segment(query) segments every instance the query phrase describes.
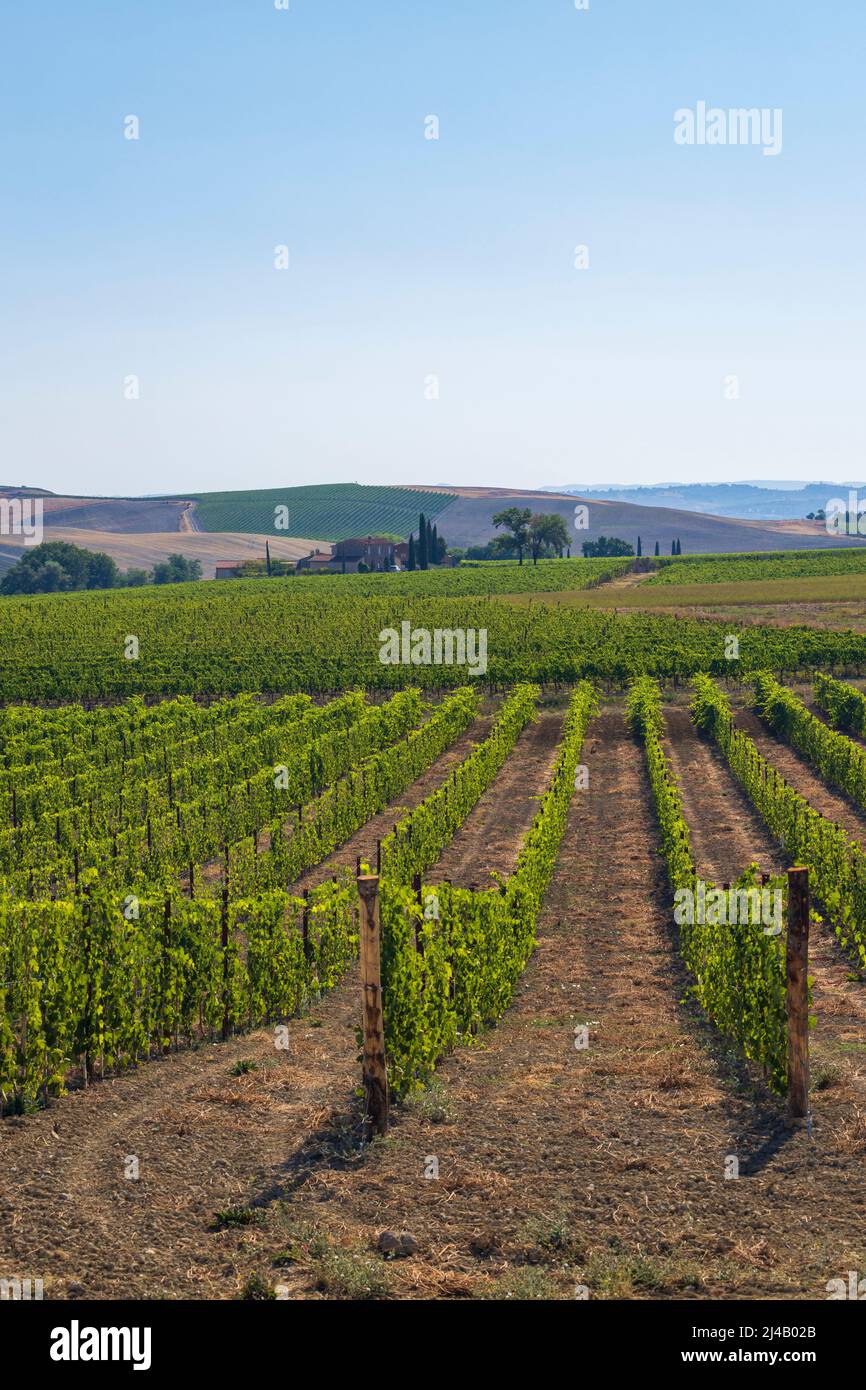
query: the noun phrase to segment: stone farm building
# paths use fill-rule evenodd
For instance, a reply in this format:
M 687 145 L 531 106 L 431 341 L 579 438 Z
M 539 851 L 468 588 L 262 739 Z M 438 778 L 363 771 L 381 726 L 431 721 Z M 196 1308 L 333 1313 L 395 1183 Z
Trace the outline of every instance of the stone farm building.
M 401 561 L 395 558 L 395 553 L 405 548 L 398 543 L 383 536 L 370 536 L 346 539 L 333 544 L 329 552 L 318 550 L 298 561 L 296 569 L 314 572 L 356 572 L 362 563 L 371 571 L 386 569 Z

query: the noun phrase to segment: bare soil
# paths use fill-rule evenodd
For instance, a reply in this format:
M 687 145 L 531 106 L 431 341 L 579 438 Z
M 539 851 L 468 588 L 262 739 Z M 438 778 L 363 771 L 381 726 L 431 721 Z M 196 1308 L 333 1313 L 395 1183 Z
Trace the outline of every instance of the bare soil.
M 761 753 L 809 803 L 815 811 L 843 827 L 850 838 L 866 843 L 866 814 L 858 809 L 842 795 L 833 791 L 797 752 L 781 739 L 775 736 L 751 709 L 738 709 L 735 715 L 737 725 L 751 737 Z
M 541 711 L 538 720 L 524 729 L 506 763 L 489 789 L 484 793 L 435 867 L 425 878 L 431 883 L 451 879 L 457 886 L 485 888 L 491 886 L 491 874 L 507 875 L 512 869 L 521 845 L 537 812 L 555 762 L 561 735 L 564 711 L 548 710 Z

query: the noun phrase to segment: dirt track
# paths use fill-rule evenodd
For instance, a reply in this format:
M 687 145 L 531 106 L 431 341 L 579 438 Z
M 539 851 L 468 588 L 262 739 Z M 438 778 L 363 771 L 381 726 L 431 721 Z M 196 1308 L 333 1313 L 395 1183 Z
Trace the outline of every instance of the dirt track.
M 512 753 L 491 787 L 481 798 L 464 822 L 458 835 L 426 878 L 432 883 L 450 879 L 459 886 L 491 887 L 491 874 L 507 875 L 512 868 L 522 842 L 538 810 L 539 799 L 547 785 L 557 754 L 564 712 L 546 710 L 522 732 Z

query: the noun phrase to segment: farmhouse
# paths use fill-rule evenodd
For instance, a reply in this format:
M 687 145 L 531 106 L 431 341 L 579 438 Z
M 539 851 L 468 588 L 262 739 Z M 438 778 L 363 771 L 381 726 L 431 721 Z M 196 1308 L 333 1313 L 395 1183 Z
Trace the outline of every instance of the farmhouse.
M 315 572 L 356 572 L 362 564 L 370 571 L 387 569 L 396 563 L 395 554 L 400 547 L 392 540 L 383 536 L 370 535 L 365 537 L 350 538 L 337 542 L 326 552 L 317 550 L 297 562 L 297 569 Z

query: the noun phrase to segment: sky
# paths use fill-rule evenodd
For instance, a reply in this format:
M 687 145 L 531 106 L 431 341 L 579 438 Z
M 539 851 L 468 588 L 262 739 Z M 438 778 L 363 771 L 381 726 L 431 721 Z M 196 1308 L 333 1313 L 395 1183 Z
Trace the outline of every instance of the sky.
M 572 484 L 850 478 L 864 474 L 864 189 L 866 9 L 861 0 L 658 0 L 455 0 L 451 2 L 276 0 L 80 0 L 74 5 L 0 2 L 0 304 L 0 481 L 80 494 L 140 495 L 340 481 L 533 487 Z M 769 122 L 763 144 L 699 143 L 699 102 L 709 109 L 759 108 Z

